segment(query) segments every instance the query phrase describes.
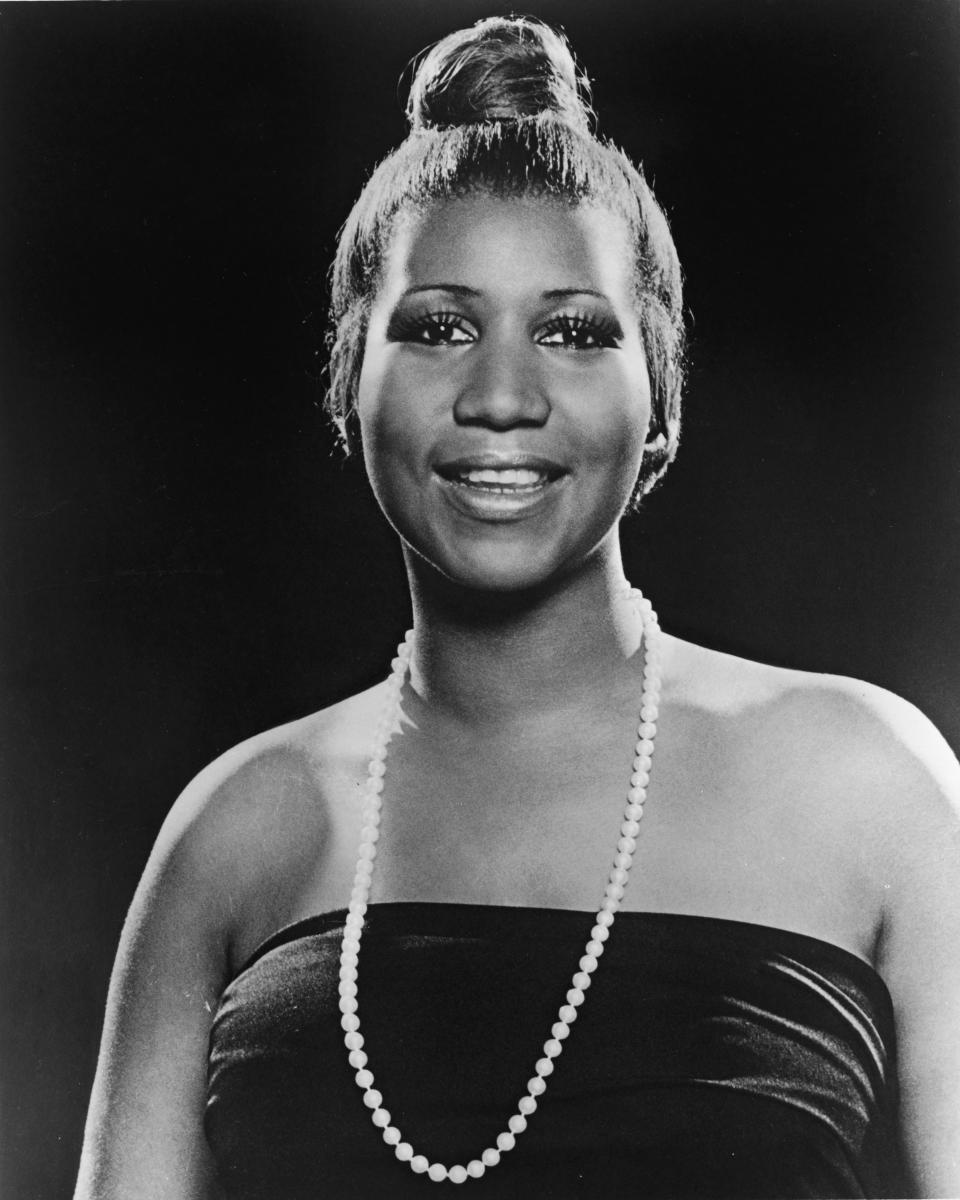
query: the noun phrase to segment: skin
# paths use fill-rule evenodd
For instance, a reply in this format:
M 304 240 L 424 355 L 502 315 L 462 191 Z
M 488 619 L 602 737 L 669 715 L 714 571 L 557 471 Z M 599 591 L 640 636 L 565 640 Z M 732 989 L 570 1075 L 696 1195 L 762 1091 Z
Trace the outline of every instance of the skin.
M 634 739 L 641 659 L 636 619 L 617 591 L 622 571 L 616 525 L 640 465 L 649 421 L 649 390 L 618 219 L 602 210 L 473 195 L 406 219 L 395 236 L 371 318 L 359 396 L 364 451 L 372 486 L 404 545 L 417 628 L 416 651 L 403 703 L 402 733 L 391 742 L 386 807 L 371 898 L 593 909 L 609 866 Z M 920 1196 L 959 1195 L 960 966 L 960 768 L 930 724 L 904 701 L 857 681 L 786 671 L 732 658 L 665 636 L 663 696 L 648 808 L 625 908 L 696 914 L 782 927 L 835 943 L 878 967 L 893 994 L 897 1020 L 904 1137 Z M 347 904 L 359 835 L 359 793 L 383 696 L 382 685 L 308 718 L 255 738 L 216 761 L 184 792 L 164 826 L 127 921 L 114 976 L 77 1197 L 215 1196 L 202 1130 L 208 1027 L 222 987 L 254 948 L 280 926 Z M 542 455 L 564 473 L 527 507 L 462 495 L 436 466 L 477 455 Z M 607 331 L 600 339 L 582 327 L 585 318 Z

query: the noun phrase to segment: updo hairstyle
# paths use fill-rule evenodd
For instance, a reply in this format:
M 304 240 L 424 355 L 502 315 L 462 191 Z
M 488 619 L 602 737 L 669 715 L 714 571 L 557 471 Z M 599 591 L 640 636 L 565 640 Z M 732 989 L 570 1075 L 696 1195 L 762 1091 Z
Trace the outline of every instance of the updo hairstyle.
M 358 446 L 356 401 L 370 311 L 379 286 L 384 259 L 398 213 L 482 191 L 501 197 L 535 197 L 601 206 L 624 218 L 634 251 L 637 313 L 650 376 L 652 408 L 650 438 L 634 497 L 635 501 L 657 482 L 676 453 L 679 432 L 684 340 L 680 265 L 665 217 L 641 174 L 620 149 L 593 136 L 588 80 L 580 71 L 564 38 L 545 24 L 532 19 L 492 17 L 445 37 L 426 53 L 416 69 L 406 110 L 411 130 L 406 140 L 375 169 L 342 229 L 332 271 L 328 408 L 348 451 Z

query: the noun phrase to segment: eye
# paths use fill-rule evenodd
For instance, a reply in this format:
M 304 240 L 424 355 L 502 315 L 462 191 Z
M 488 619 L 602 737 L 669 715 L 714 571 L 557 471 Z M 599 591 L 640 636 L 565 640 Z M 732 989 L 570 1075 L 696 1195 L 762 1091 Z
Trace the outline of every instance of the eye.
M 559 314 L 547 323 L 537 338 L 537 344 L 569 350 L 588 350 L 618 347 L 622 334 L 617 322 L 611 318 L 582 314 Z
M 436 312 L 413 315 L 399 313 L 394 315 L 388 326 L 387 335 L 392 340 L 434 347 L 443 347 L 469 344 L 477 340 L 477 335 L 472 325 L 457 312 Z

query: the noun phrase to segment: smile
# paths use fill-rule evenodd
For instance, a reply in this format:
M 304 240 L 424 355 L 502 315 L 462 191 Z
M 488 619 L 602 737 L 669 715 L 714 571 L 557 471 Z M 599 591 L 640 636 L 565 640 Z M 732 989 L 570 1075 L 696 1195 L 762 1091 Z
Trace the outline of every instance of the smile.
M 465 487 L 476 488 L 501 494 L 527 493 L 543 487 L 550 480 L 547 471 L 522 468 L 488 469 L 458 471 L 450 477 L 451 481 Z
M 538 511 L 548 498 L 563 482 L 567 474 L 559 465 L 545 460 L 528 460 L 520 463 L 495 463 L 463 459 L 439 465 L 435 472 L 452 505 L 463 514 L 484 521 L 511 521 L 521 519 Z

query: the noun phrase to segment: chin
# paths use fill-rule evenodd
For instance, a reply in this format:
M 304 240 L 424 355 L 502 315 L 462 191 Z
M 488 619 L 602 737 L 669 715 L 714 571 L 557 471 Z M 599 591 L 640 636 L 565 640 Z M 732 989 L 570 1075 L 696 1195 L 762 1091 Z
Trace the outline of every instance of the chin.
M 518 597 L 544 591 L 576 571 L 575 563 L 593 557 L 588 550 L 581 554 L 572 554 L 542 541 L 533 546 L 528 538 L 511 545 L 489 543 L 476 545 L 451 555 L 448 547 L 445 553 L 435 555 L 407 544 L 411 552 L 411 567 L 420 575 L 425 570 L 455 589 L 475 594 L 479 602 L 482 597 Z

